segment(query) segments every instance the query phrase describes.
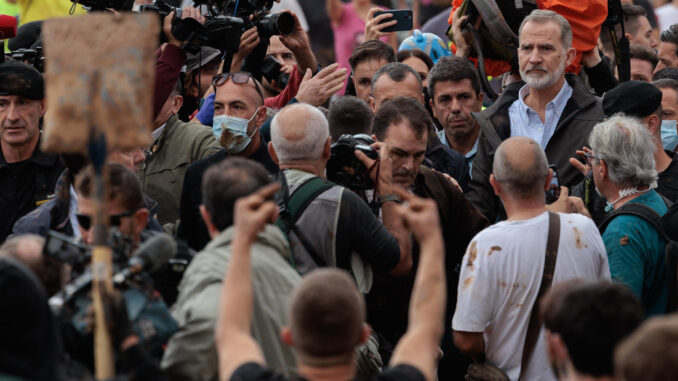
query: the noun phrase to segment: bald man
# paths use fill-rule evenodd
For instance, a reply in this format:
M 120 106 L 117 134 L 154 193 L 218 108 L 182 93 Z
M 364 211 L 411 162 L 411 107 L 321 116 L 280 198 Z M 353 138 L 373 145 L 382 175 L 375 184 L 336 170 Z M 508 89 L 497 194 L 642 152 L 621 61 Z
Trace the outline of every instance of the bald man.
M 525 137 L 512 137 L 500 144 L 495 154 L 490 182 L 495 193 L 504 204 L 508 219 L 491 226 L 476 235 L 470 244 L 462 262 L 456 311 L 452 322 L 455 343 L 463 353 L 475 358 L 484 354 L 487 362 L 500 368 L 510 379 L 557 380 L 549 365 L 543 333 L 539 336 L 525 369 L 521 368 L 522 353 L 529 320 L 544 273 L 545 251 L 550 225 L 559 232 L 558 258 L 553 277 L 553 285 L 576 278 L 588 280 L 609 279 L 610 275 L 604 243 L 593 221 L 579 214 L 549 213 L 545 206 L 545 191 L 549 188 L 552 172 L 548 167 L 546 155 L 538 142 Z
M 278 179 L 283 185 L 278 198 L 285 210 L 292 200 L 308 205 L 286 222 L 292 227 L 288 235 L 291 243 L 295 266 L 302 275 L 318 267 L 338 267 L 353 273 L 361 291 L 367 292 L 371 285 L 371 272 L 398 274 L 408 273 L 412 266 L 410 237 L 397 215 L 390 165 L 381 165 L 378 192 L 379 203 L 382 207 L 382 224 L 363 200 L 353 192 L 340 186 L 324 182 L 325 168 L 330 156 L 331 139 L 327 120 L 318 109 L 307 104 L 299 103 L 285 107 L 275 116 L 271 125 L 271 141 L 268 145 L 269 154 L 281 169 Z M 359 265 L 352 259 L 358 259 Z

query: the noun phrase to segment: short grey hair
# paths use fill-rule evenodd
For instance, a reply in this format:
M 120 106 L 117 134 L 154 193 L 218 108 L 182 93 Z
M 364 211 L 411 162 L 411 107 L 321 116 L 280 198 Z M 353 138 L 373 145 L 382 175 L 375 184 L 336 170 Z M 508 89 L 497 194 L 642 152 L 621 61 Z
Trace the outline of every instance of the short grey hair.
M 589 139 L 589 143 L 597 160 L 604 160 L 607 166 L 610 179 L 616 184 L 623 187 L 655 185 L 657 178 L 657 173 L 654 160 L 655 144 L 647 128 L 637 119 L 617 114 L 608 119 L 595 125 Z
M 568 21 L 562 16 L 555 12 L 548 10 L 535 9 L 523 20 L 519 28 L 519 36 L 521 33 L 526 23 L 530 22 L 538 24 L 544 24 L 548 22 L 554 22 L 560 27 L 561 35 L 561 41 L 564 49 L 568 49 L 572 47 L 572 42 L 573 36 L 571 27 Z
M 544 197 L 544 185 L 549 172 L 548 163 L 545 153 L 539 144 L 534 140 L 527 138 L 520 138 L 529 141 L 532 150 L 530 159 L 527 166 L 516 166 L 513 161 L 518 160 L 508 156 L 505 148 L 509 139 L 500 144 L 494 156 L 493 167 L 493 173 L 495 180 L 502 184 L 506 189 L 508 194 L 517 199 L 530 199 L 537 196 Z M 519 160 L 527 160 L 528 158 L 523 157 Z
M 419 83 L 420 91 L 423 92 L 423 83 L 420 76 L 414 69 L 409 66 L 399 62 L 394 62 L 383 66 L 374 74 L 372 79 L 371 86 L 371 93 L 373 96 L 376 83 L 380 77 L 387 74 L 390 79 L 396 82 L 400 82 L 404 81 L 408 73 L 413 75 Z
M 278 158 L 279 163 L 285 163 L 298 160 L 316 160 L 322 157 L 325 144 L 329 136 L 329 132 L 328 121 L 322 112 L 314 106 L 303 103 L 296 103 L 282 109 L 273 119 L 271 123 L 271 141 L 276 154 Z M 291 128 L 303 130 L 303 138 L 296 140 L 289 140 L 284 137 L 281 128 Z M 280 121 L 281 115 L 292 113 L 296 115 L 303 114 L 304 118 L 297 115 L 294 126 L 281 126 Z

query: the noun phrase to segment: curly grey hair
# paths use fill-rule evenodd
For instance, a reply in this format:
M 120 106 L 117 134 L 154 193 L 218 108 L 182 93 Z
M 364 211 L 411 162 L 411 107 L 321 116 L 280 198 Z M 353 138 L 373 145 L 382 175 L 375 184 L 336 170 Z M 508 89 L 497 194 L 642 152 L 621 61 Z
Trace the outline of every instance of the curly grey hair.
M 610 179 L 618 185 L 623 187 L 642 186 L 650 186 L 656 184 L 657 176 L 654 158 L 655 145 L 649 130 L 636 119 L 621 114 L 617 114 L 607 120 L 596 125 L 589 138 L 589 143 L 597 160 L 604 160 L 607 166 Z

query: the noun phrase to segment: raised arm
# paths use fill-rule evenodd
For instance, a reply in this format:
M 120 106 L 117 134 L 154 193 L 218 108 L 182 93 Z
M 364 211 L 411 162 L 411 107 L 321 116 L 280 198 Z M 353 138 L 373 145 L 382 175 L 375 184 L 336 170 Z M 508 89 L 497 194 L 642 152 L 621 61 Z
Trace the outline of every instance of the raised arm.
M 344 11 L 344 6 L 340 0 L 326 0 L 326 8 L 329 19 L 333 26 L 339 23 Z
M 397 188 L 396 192 L 406 204 L 398 207 L 398 211 L 406 225 L 413 233 L 420 245 L 420 258 L 410 303 L 408 330 L 398 343 L 392 356 L 390 365 L 407 364 L 415 367 L 422 372 L 426 379 L 431 381 L 436 379 L 436 364 L 439 353 L 439 344 L 444 331 L 443 325 L 446 299 L 446 287 L 444 259 L 444 247 L 436 203 L 429 199 L 421 199 Z
M 232 246 L 232 257 L 226 273 L 221 294 L 219 318 L 216 330 L 216 339 L 219 364 L 219 374 L 221 380 L 229 380 L 233 372 L 240 366 L 249 362 L 264 364 L 264 360 L 261 350 L 255 340 L 251 336 L 251 323 L 253 311 L 253 293 L 251 275 L 250 249 L 258 234 L 266 224 L 274 221 L 277 214 L 276 204 L 272 201 L 272 197 L 279 187 L 279 183 L 273 183 L 263 188 L 248 197 L 237 200 L 235 204 L 234 213 L 235 236 Z

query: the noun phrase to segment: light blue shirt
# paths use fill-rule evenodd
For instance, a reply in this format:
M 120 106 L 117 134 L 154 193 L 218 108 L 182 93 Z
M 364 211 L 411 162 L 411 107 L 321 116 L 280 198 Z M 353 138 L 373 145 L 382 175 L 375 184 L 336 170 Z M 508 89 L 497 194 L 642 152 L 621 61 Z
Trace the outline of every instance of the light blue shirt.
M 465 154 L 466 161 L 469 166 L 469 177 L 471 174 L 472 165 L 476 155 L 478 143 L 477 138 L 473 148 L 469 152 Z M 453 149 L 447 140 L 444 129 L 437 132 L 438 137 L 443 144 Z
M 509 108 L 509 112 L 511 131 L 511 137 L 518 136 L 522 136 L 530 138 L 540 143 L 544 150 L 554 133 L 558 122 L 573 91 L 571 86 L 565 80 L 562 88 L 553 100 L 547 104 L 545 112 L 545 121 L 542 122 L 537 112 L 524 103 L 524 99 L 529 93 L 529 89 L 528 85 L 524 85 L 519 92 L 519 97 Z

